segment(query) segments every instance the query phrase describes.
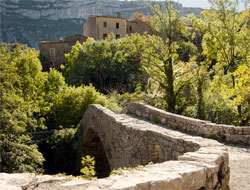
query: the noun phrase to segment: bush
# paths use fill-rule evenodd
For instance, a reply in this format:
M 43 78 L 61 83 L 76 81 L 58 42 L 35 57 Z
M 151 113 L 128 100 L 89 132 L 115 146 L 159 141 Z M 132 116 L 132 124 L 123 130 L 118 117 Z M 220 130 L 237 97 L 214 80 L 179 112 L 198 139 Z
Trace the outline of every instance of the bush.
M 95 169 L 95 162 L 94 157 L 92 157 L 88 155 L 84 157 L 83 156 L 81 161 L 82 167 L 83 168 L 79 171 L 83 174 L 82 177 L 89 180 L 94 179 L 96 174 Z
M 29 136 L 25 136 L 23 135 L 18 137 L 15 135 L 9 135 L 7 136 L 2 134 L 0 138 L 0 172 L 15 173 L 19 172 L 20 173 L 30 172 L 41 173 L 43 172 L 42 166 L 44 159 L 43 155 L 38 151 L 38 147 L 34 144 L 30 144 L 31 142 Z
M 50 127 L 59 128 L 57 127 L 62 126 L 64 128 L 75 128 L 79 123 L 85 112 L 90 104 L 100 104 L 116 111 L 119 111 L 119 107 L 117 105 L 114 101 L 108 99 L 107 97 L 100 93 L 96 91 L 94 87 L 91 84 L 90 86 L 72 87 L 65 88 L 65 90 L 59 95 L 57 99 L 56 99 L 51 111 L 51 119 L 55 122 L 54 127 L 52 124 Z

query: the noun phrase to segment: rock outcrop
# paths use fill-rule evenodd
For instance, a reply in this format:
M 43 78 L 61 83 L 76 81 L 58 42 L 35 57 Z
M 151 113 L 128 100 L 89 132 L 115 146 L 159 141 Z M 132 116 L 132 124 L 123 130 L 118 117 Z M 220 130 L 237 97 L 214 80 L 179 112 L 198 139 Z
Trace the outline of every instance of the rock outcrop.
M 117 11 L 121 12 L 124 17 L 129 17 L 136 11 L 146 14 L 151 14 L 150 8 L 144 2 L 136 2 L 112 0 L 0 0 L 0 41 L 12 42 L 16 41 L 20 43 L 28 44 L 30 47 L 34 47 L 38 49 L 40 41 L 57 41 L 60 37 L 69 36 L 77 34 L 83 34 L 83 24 L 90 14 L 94 14 L 106 16 L 115 16 Z M 182 14 L 186 14 L 187 9 L 180 4 L 175 4 Z M 190 11 L 190 7 L 188 12 L 193 12 L 199 15 L 202 9 L 195 8 Z

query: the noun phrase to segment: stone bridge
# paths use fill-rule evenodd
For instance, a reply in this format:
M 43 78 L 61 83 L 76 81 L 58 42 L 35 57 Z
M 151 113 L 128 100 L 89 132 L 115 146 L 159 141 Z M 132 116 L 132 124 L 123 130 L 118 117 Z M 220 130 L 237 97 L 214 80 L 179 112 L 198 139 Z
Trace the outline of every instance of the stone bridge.
M 99 105 L 90 105 L 83 117 L 80 123 L 79 134 L 80 151 L 79 152 L 78 169 L 80 168 L 80 159 L 85 153 L 95 157 L 97 174 L 101 179 L 91 181 L 75 178 L 69 176 L 63 177 L 41 176 L 33 174 L 0 174 L 0 189 L 23 190 L 45 190 L 49 189 L 54 190 L 99 190 L 103 189 L 108 190 L 228 190 L 229 176 L 230 176 L 228 152 L 224 145 L 214 140 L 204 138 L 185 134 L 171 128 L 169 126 L 185 130 L 195 131 L 200 134 L 208 132 L 213 134 L 214 128 L 205 131 L 204 126 L 214 126 L 208 122 L 193 119 L 175 115 L 153 107 L 138 103 L 132 103 L 123 112 L 123 114 L 116 114 L 109 110 Z M 112 169 L 134 167 L 119 172 L 115 175 L 108 176 Z M 242 135 L 247 139 L 247 130 L 243 129 Z M 216 131 L 223 130 L 223 126 Z
M 135 167 L 139 165 L 145 165 L 143 169 L 134 170 L 131 172 L 125 171 L 126 174 L 118 176 L 111 176 L 107 178 L 98 180 L 90 184 L 92 188 L 105 189 L 117 189 L 128 190 L 132 189 L 159 190 L 163 189 L 172 190 L 224 190 L 228 189 L 229 176 L 228 157 L 227 149 L 221 144 L 214 140 L 204 138 L 185 134 L 172 129 L 158 123 L 162 121 L 152 115 L 157 112 L 157 115 L 166 116 L 167 112 L 143 104 L 135 103 L 130 105 L 122 112 L 125 114 L 116 114 L 109 110 L 99 105 L 90 105 L 83 118 L 80 123 L 80 139 L 82 143 L 81 151 L 95 157 L 97 162 L 97 171 L 101 177 L 106 177 L 112 169 L 128 167 Z M 150 118 L 155 121 L 154 122 L 129 114 L 130 113 Z M 150 162 L 154 163 L 151 165 L 146 165 Z

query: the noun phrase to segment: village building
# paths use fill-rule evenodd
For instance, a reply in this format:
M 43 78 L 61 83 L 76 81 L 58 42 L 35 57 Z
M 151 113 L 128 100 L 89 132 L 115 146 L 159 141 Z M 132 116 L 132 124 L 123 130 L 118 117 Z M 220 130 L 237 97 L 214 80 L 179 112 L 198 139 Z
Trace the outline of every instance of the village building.
M 136 20 L 128 20 L 127 23 L 127 35 L 131 35 L 133 33 L 137 33 L 142 35 L 143 34 L 146 32 L 148 34 L 153 35 L 154 33 L 150 25 L 138 19 L 134 19 Z
M 61 37 L 59 41 L 50 41 L 40 42 L 40 60 L 42 64 L 43 70 L 44 71 L 49 71 L 50 68 L 54 68 L 58 70 L 60 70 L 60 66 L 65 63 L 64 62 L 65 58 L 65 54 L 69 53 L 71 50 L 73 45 L 75 45 L 77 41 L 81 43 L 85 42 L 87 38 L 88 37 L 86 37 L 82 35 L 76 35 L 72 36 L 66 36 L 64 41 Z
M 122 38 L 133 33 L 137 33 L 142 34 L 146 32 L 151 35 L 153 34 L 153 31 L 151 27 L 146 23 L 138 19 L 133 20 L 129 20 L 126 18 L 122 18 L 120 13 L 118 12 L 116 17 L 99 16 L 95 15 L 90 15 L 84 25 L 84 36 L 91 37 L 95 39 L 96 40 L 102 40 L 106 38 L 108 34 L 113 33 L 117 39 Z
M 109 33 L 113 33 L 116 37 L 117 39 L 122 38 L 126 36 L 126 29 L 127 19 L 125 18 L 121 18 L 118 14 L 117 17 L 108 17 L 104 16 L 90 15 L 84 25 L 84 35 L 90 37 L 94 38 L 96 40 L 101 40 L 106 38 Z
M 55 68 L 55 69 L 59 70 L 61 65 L 64 64 L 65 55 L 71 51 L 73 44 L 74 46 L 78 40 L 81 43 L 85 42 L 88 37 L 92 37 L 96 40 L 102 40 L 106 38 L 108 34 L 113 33 L 117 39 L 122 38 L 133 33 L 137 33 L 142 34 L 146 32 L 151 35 L 153 34 L 152 28 L 146 23 L 140 20 L 136 19 L 131 21 L 126 18 L 122 18 L 120 13 L 118 12 L 116 17 L 102 16 L 94 15 L 90 15 L 84 25 L 84 31 L 83 35 L 79 35 L 69 36 L 65 37 L 65 41 L 62 38 L 58 41 L 50 42 L 52 41 L 46 42 L 40 42 L 40 59 L 43 67 L 43 71 L 47 71 L 51 68 Z

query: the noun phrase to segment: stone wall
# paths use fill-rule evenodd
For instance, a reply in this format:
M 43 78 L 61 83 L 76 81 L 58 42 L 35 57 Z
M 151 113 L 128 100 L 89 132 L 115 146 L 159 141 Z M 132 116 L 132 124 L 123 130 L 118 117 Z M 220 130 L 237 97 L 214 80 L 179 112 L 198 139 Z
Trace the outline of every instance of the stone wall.
M 179 156 L 187 152 L 192 152 L 198 150 L 200 146 L 196 143 L 188 141 L 184 141 L 183 138 L 173 138 L 163 133 L 167 130 L 146 121 L 141 121 L 135 118 L 124 115 L 118 115 L 106 109 L 104 109 L 100 106 L 90 106 L 81 121 L 80 124 L 83 129 L 83 147 L 87 146 L 91 146 L 91 143 L 94 144 L 94 140 L 99 137 L 107 157 L 111 170 L 123 167 L 134 167 L 140 165 L 145 165 L 152 161 L 158 163 L 170 160 L 177 160 Z M 96 147 L 96 149 L 100 150 Z
M 91 37 L 95 39 L 97 38 L 96 20 L 96 15 L 89 15 L 89 16 L 85 23 L 84 22 L 83 31 L 83 35 L 86 36 Z
M 65 37 L 65 40 L 61 39 L 59 40 L 61 41 L 50 42 L 46 41 L 40 42 L 40 60 L 42 64 L 43 70 L 44 71 L 49 71 L 50 68 L 54 68 L 58 70 L 60 70 L 60 66 L 65 63 L 64 62 L 65 58 L 65 54 L 70 53 L 71 50 L 73 45 L 75 45 L 77 41 L 80 43 L 82 43 L 86 41 L 87 39 L 88 38 L 82 35 L 72 35 L 74 36 L 69 36 Z
M 80 123 L 79 138 L 82 149 L 79 150 L 91 149 L 91 147 L 97 148 L 97 151 L 107 158 L 108 162 L 110 168 L 126 167 L 142 165 L 152 160 L 154 164 L 141 167 L 131 171 L 126 170 L 120 175 L 114 175 L 107 178 L 90 181 L 70 177 L 42 176 L 38 176 L 34 174 L 0 174 L 0 189 L 22 189 L 43 190 L 47 189 L 74 190 L 98 190 L 102 189 L 117 190 L 161 190 L 165 189 L 172 190 L 228 190 L 229 175 L 230 173 L 228 165 L 229 160 L 227 149 L 221 144 L 213 140 L 187 135 L 158 124 L 134 116 L 123 114 L 116 114 L 109 110 L 99 105 L 90 105 Z
M 214 140 L 205 139 L 201 137 L 196 137 L 184 134 L 161 125 L 133 116 L 125 114 L 116 114 L 109 110 L 99 105 L 90 105 L 83 118 L 80 123 L 80 140 L 82 140 L 82 150 L 85 150 L 85 146 L 89 148 L 94 145 L 99 141 L 104 151 L 111 170 L 115 168 L 126 167 L 134 167 L 140 165 L 144 165 L 151 161 L 155 164 L 147 166 L 142 170 L 137 170 L 122 176 L 112 176 L 104 179 L 105 183 L 112 181 L 112 185 L 106 189 L 155 189 L 184 190 L 206 190 L 219 189 L 224 190 L 228 189 L 229 174 L 228 159 L 228 153 L 226 148 L 221 144 Z M 98 148 L 94 146 L 100 153 Z
M 40 58 L 42 65 L 44 71 L 48 71 L 51 68 L 60 69 L 60 65 L 63 64 L 65 58 L 65 54 L 70 52 L 71 48 L 67 42 L 63 41 L 62 42 L 58 41 L 59 42 L 40 42 Z
M 65 41 L 68 42 L 70 47 L 74 46 L 76 43 L 77 42 L 81 43 L 81 44 L 87 40 L 87 37 L 82 35 L 75 35 L 71 36 L 67 36 L 65 37 Z
M 103 40 L 104 38 L 104 34 L 108 35 L 108 34 L 112 33 L 116 36 L 120 36 L 116 38 L 121 38 L 125 37 L 126 33 L 126 18 L 112 17 L 107 17 L 97 16 L 96 19 L 96 24 L 97 36 L 96 40 Z M 107 24 L 107 26 L 105 28 L 103 22 L 106 22 Z M 117 26 L 118 25 L 120 26 Z
M 152 29 L 148 24 L 144 22 L 139 20 L 140 19 L 137 19 L 133 20 L 127 21 L 127 34 L 130 35 L 133 33 L 138 33 L 142 35 L 143 34 L 146 32 L 151 35 L 155 34 L 154 33 Z
M 214 138 L 221 141 L 229 143 L 239 144 L 246 145 L 250 145 L 250 126 L 242 127 L 211 123 L 210 121 L 206 121 L 187 117 L 171 113 L 155 108 L 151 106 L 140 103 L 130 103 L 127 107 L 122 113 L 129 113 L 149 119 L 160 123 L 165 124 L 170 127 L 172 127 L 188 133 L 200 135 L 205 137 Z

